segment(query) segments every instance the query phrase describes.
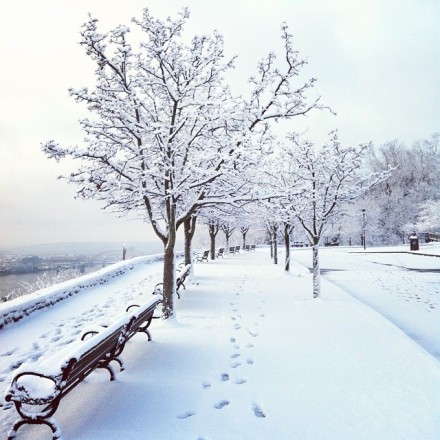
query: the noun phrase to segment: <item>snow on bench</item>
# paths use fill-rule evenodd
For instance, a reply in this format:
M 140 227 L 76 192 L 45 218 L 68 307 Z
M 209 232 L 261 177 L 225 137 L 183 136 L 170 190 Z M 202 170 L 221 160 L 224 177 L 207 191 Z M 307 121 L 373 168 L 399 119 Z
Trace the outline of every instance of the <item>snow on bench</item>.
M 127 341 L 137 333 L 142 332 L 146 333 L 151 341 L 151 336 L 147 329 L 150 324 L 155 308 L 161 301 L 161 297 L 154 297 L 141 306 L 137 305 L 128 306 L 127 312 L 115 322 L 107 326 L 85 331 L 80 339 L 70 344 L 65 349 L 58 352 L 39 363 L 24 364 L 17 370 L 10 386 L 6 393 L 5 398 L 7 402 L 13 402 L 20 417 L 13 425 L 8 435 L 8 440 L 14 439 L 17 431 L 23 424 L 44 424 L 50 427 L 53 434 L 52 439 L 60 439 L 61 431 L 53 416 L 57 409 L 62 398 L 97 368 L 104 368 L 109 372 L 111 381 L 115 380 L 115 372 L 111 363 L 118 362 L 121 372 L 124 368 L 120 356 Z
M 208 262 L 209 252 L 211 251 L 207 250 L 206 250 L 202 252 L 204 253 L 196 253 L 194 258 L 194 262 Z
M 178 269 L 176 273 L 176 293 L 179 299 L 180 299 L 180 297 L 179 290 L 182 285 L 185 290 L 186 288 L 184 284 L 184 283 L 190 272 L 191 268 L 191 264 L 185 266 L 184 263 L 180 263 Z M 163 282 L 158 282 L 155 286 L 153 290 L 153 295 L 160 294 L 161 296 L 163 287 Z

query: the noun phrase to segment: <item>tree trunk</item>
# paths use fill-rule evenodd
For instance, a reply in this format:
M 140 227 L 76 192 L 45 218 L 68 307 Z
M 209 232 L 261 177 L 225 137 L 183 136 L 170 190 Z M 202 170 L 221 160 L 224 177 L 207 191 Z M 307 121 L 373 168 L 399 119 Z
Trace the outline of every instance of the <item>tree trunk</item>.
M 319 241 L 315 239 L 313 241 L 313 293 L 313 297 L 316 298 L 320 296 L 320 277 L 319 254 Z
M 289 271 L 290 269 L 290 232 L 291 228 L 290 225 L 286 224 L 285 223 L 284 232 L 285 252 L 285 271 Z
M 162 319 L 168 319 L 174 317 L 174 295 L 176 287 L 175 278 L 175 253 L 174 251 L 176 239 L 176 226 L 174 221 L 169 223 L 168 228 L 168 239 L 164 249 L 164 259 L 163 282 L 163 292 L 162 315 Z
M 196 223 L 197 217 L 193 215 L 192 217 L 184 221 L 184 237 L 185 241 L 184 245 L 185 261 L 185 265 L 192 264 L 192 240 L 194 236 L 196 227 Z
M 216 236 L 218 232 L 218 227 L 215 226 L 217 225 L 209 224 L 208 229 L 209 229 L 210 241 L 210 259 L 213 260 L 215 259 L 215 252 Z
M 229 235 L 225 230 L 224 232 L 225 236 L 226 246 L 227 251 L 229 251 Z
M 274 264 L 278 264 L 278 255 L 277 236 L 277 227 L 274 227 L 273 230 L 273 258 Z
M 269 228 L 268 230 L 269 238 L 270 250 L 270 254 L 272 260 L 274 258 L 273 243 L 273 237 L 272 232 Z
M 246 236 L 250 228 L 248 227 L 240 227 L 240 230 L 242 234 L 242 240 L 243 238 L 242 245 L 243 250 L 245 250 L 246 246 Z
M 246 238 L 247 232 L 242 232 L 243 244 L 242 248 L 244 249 L 242 250 L 245 250 L 246 244 Z

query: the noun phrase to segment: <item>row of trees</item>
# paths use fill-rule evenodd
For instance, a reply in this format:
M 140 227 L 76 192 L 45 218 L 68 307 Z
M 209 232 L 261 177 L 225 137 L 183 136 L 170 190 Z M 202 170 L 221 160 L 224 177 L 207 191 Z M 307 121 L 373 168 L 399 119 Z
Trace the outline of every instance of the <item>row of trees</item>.
M 382 182 L 389 171 L 387 166 L 364 175 L 360 173 L 362 157 L 369 146 L 345 147 L 340 144 L 337 132 L 331 133 L 328 144 L 320 148 L 292 133 L 283 144 L 277 141 L 272 128 L 274 122 L 293 119 L 318 110 L 330 110 L 309 93 L 314 87 L 315 79 L 301 80 L 301 71 L 305 64 L 295 49 L 287 25 L 280 27 L 283 56 L 279 61 L 272 52 L 261 60 L 249 81 L 250 89 L 248 96 L 233 96 L 224 77 L 234 65 L 234 59 L 225 60 L 222 37 L 218 34 L 195 36 L 188 44 L 182 35 L 189 16 L 186 8 L 173 19 L 161 20 L 153 17 L 146 8 L 141 19 L 133 19 L 133 26 L 143 36 L 138 50 L 129 41 L 130 27 L 120 26 L 107 33 L 98 32 L 98 20 L 92 17 L 82 26 L 81 43 L 96 66 L 96 84 L 91 88 L 70 89 L 70 94 L 77 102 L 85 104 L 91 115 L 80 122 L 86 137 L 81 146 L 61 146 L 52 140 L 43 144 L 43 150 L 48 157 L 58 160 L 69 156 L 80 163 L 65 179 L 79 186 L 78 193 L 81 198 L 102 200 L 106 207 L 121 214 L 134 213 L 148 220 L 164 247 L 163 319 L 174 316 L 175 269 L 174 252 L 178 228 L 184 229 L 186 263 L 191 263 L 191 244 L 198 219 L 204 219 L 214 240 L 220 227 L 225 232 L 239 226 L 244 234 L 259 219 L 264 219 L 268 228 L 282 228 L 286 234 L 297 222 L 303 227 L 314 247 L 315 276 L 314 295 L 319 295 L 318 246 L 327 222 L 341 212 L 339 208 L 365 193 L 367 189 Z

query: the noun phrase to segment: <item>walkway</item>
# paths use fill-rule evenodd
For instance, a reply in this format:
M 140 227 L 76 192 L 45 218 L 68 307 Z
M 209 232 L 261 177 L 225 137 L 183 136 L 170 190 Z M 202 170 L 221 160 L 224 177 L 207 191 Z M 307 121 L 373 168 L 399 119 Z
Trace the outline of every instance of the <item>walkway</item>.
M 297 267 L 289 275 L 271 264 L 266 251 L 252 253 L 248 252 L 195 266 L 196 285 L 188 285 L 177 305 L 177 321 L 154 322 L 152 328 L 153 342 L 148 344 L 142 334 L 130 340 L 124 355 L 126 369 L 113 384 L 106 381 L 105 373 L 96 373 L 66 397 L 56 416 L 66 440 L 137 440 L 148 438 L 159 440 L 295 440 L 393 439 L 432 440 L 439 438 L 440 370 L 438 362 L 415 344 L 390 322 L 336 287 L 325 282 L 322 299 L 312 299 L 310 273 Z M 42 440 L 44 428 L 32 427 L 26 433 L 26 440 Z

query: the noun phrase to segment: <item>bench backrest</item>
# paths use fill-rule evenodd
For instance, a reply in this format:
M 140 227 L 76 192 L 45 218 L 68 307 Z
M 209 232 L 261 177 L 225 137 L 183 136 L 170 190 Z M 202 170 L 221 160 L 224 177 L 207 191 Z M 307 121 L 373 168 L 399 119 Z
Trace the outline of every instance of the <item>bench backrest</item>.
M 62 379 L 64 382 L 62 394 L 65 394 L 80 381 L 102 364 L 107 364 L 122 352 L 130 330 L 135 318 L 130 316 L 104 329 L 99 333 L 93 336 L 89 339 L 83 342 L 84 346 L 89 348 L 81 347 L 79 356 L 73 355 L 70 361 L 62 370 Z
M 131 311 L 133 318 L 127 337 L 127 339 L 131 338 L 138 330 L 141 326 L 151 320 L 153 316 L 156 306 L 162 301 L 158 298 L 154 298 L 143 305 L 133 309 Z
M 68 345 L 62 350 L 57 352 L 38 364 L 24 364 L 18 369 L 6 395 L 7 399 L 18 402 L 32 402 L 34 397 L 26 392 L 26 386 L 23 390 L 21 378 L 34 376 L 53 380 L 54 386 L 54 394 L 47 396 L 46 402 L 58 400 L 95 369 L 102 365 L 108 365 L 120 351 L 125 341 L 124 336 L 130 327 L 132 320 L 132 316 L 124 316 L 110 326 L 98 332 L 89 332 L 92 336 L 85 340 L 78 340 Z M 52 410 L 56 410 L 56 403 Z

